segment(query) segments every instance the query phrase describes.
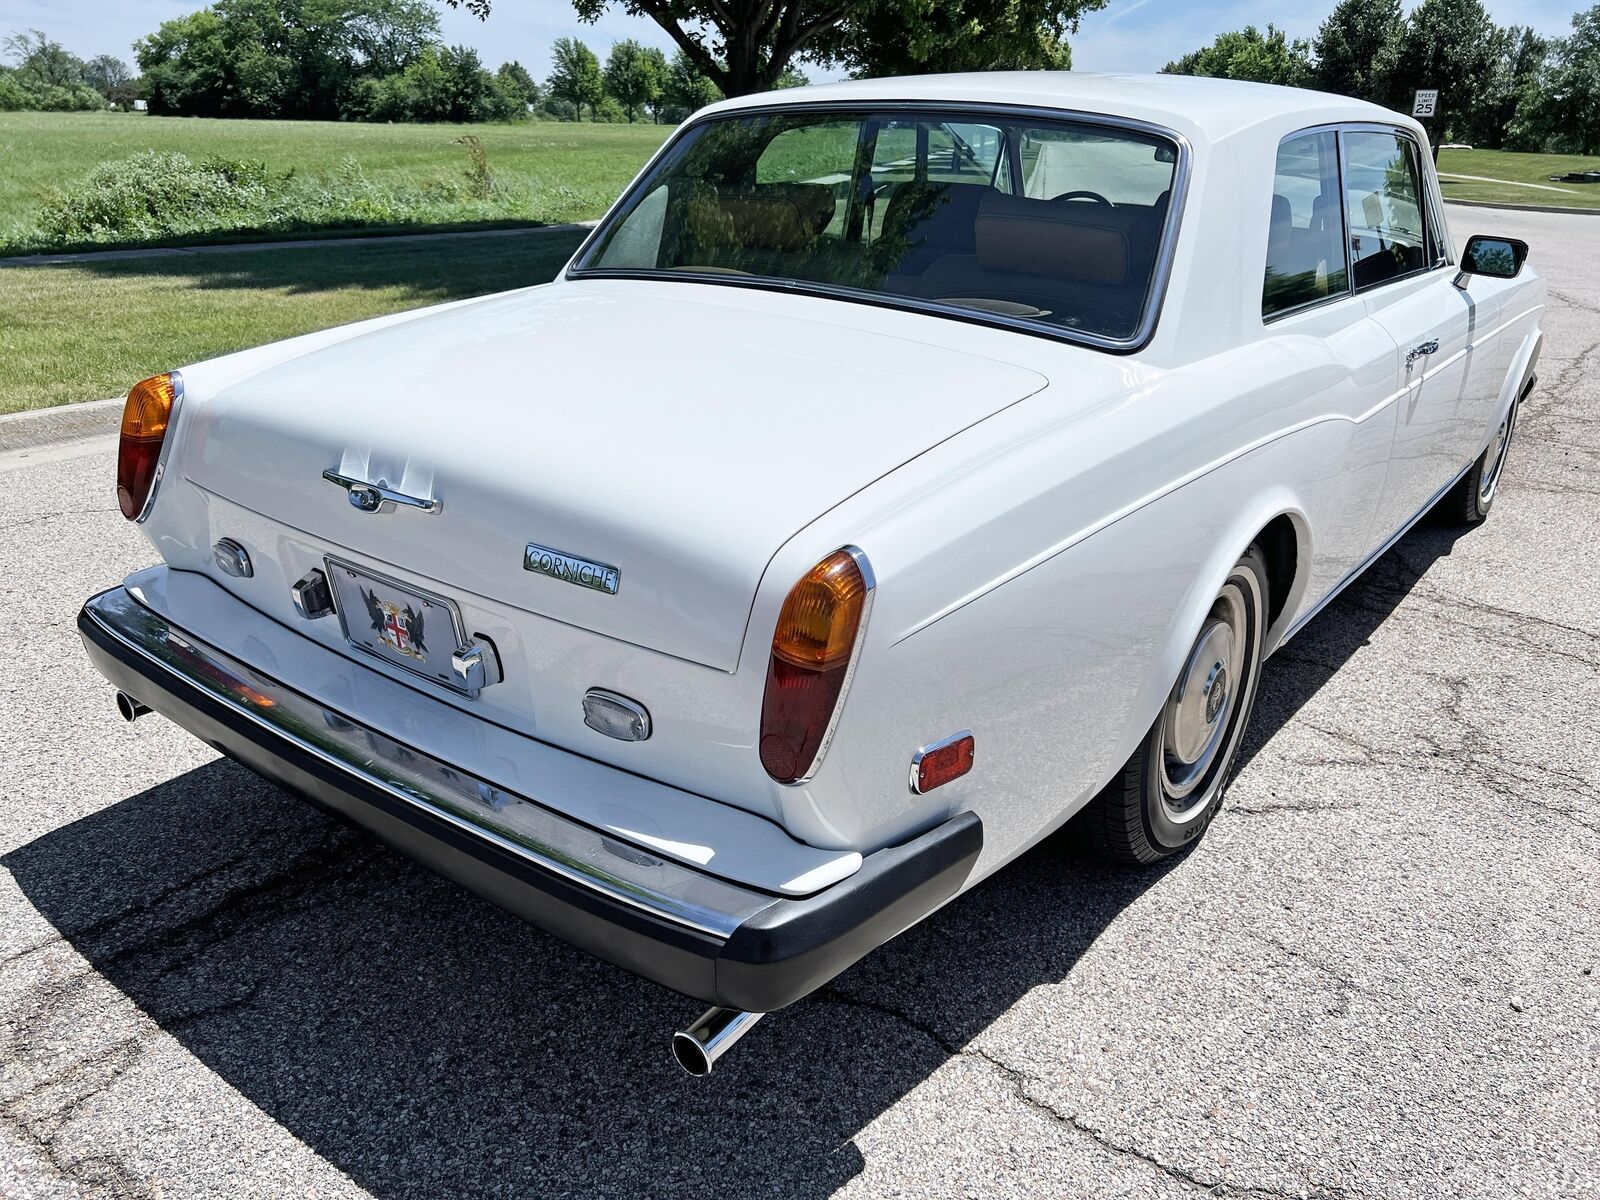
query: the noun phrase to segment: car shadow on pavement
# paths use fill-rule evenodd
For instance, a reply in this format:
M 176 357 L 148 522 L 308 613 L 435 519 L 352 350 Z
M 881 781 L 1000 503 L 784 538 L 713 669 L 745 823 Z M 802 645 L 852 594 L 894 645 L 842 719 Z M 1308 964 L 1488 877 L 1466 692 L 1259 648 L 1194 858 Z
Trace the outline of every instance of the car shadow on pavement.
M 1037 985 L 1060 983 L 1109 922 L 1164 872 L 1126 873 L 1092 859 L 1066 837 L 1054 838 L 859 964 L 821 992 L 764 1020 L 707 1079 L 690 1079 L 670 1060 L 668 1036 L 703 1006 L 583 955 L 316 811 L 229 761 L 218 760 L 37 839 L 2 860 L 28 899 L 91 966 L 74 979 L 47 981 L 0 1039 L 20 1084 L 61 1071 L 60 1046 L 77 1044 L 106 1001 L 94 975 L 105 978 L 151 1018 L 146 1043 L 163 1029 L 221 1079 L 359 1185 L 382 1197 L 494 1194 L 807 1197 L 830 1195 L 864 1166 L 851 1139 Z M 127 1056 L 117 1064 L 118 1096 L 139 1095 Z M 104 1066 L 85 1051 L 86 1087 Z

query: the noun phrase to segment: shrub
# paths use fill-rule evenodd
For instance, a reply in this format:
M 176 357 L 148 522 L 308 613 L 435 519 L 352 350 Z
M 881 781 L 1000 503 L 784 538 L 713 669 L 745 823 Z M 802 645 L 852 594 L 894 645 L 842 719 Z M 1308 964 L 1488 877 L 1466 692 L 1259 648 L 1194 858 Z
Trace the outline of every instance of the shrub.
M 264 199 L 264 187 L 258 183 L 234 183 L 221 171 L 197 164 L 181 153 L 144 151 L 129 158 L 99 164 L 86 179 L 69 187 L 45 207 L 38 221 L 40 230 L 49 240 L 64 243 L 153 240 L 225 227 Z

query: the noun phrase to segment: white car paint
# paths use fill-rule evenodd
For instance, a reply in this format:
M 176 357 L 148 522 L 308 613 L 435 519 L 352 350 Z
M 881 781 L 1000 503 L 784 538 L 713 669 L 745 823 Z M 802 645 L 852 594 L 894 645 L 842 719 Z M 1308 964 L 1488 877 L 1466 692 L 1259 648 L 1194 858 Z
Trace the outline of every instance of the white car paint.
M 805 853 L 717 844 L 705 868 L 777 891 L 823 885 L 866 853 L 970 808 L 983 818 L 984 848 L 968 887 L 1062 824 L 1116 772 L 1151 725 L 1225 573 L 1270 521 L 1289 521 L 1297 554 L 1267 642 L 1276 647 L 1480 454 L 1532 366 L 1544 287 L 1531 266 L 1511 282 L 1474 277 L 1458 290 L 1450 266 L 1264 323 L 1260 307 L 1275 151 L 1286 134 L 1327 123 L 1379 123 L 1424 137 L 1414 121 L 1363 103 L 1315 93 L 1170 77 L 999 74 L 846 83 L 783 93 L 781 104 L 906 100 L 1026 105 L 1147 121 L 1184 139 L 1192 159 L 1168 284 L 1149 343 L 1125 356 L 996 326 L 794 292 L 662 280 L 578 279 L 370 322 L 187 368 L 174 463 L 145 527 L 170 568 L 210 576 L 217 593 L 188 618 L 246 662 L 283 647 L 236 636 L 257 615 L 317 651 L 317 677 L 293 682 L 384 730 L 433 710 L 475 773 L 524 786 L 544 747 L 559 747 L 647 782 L 635 809 L 659 803 L 660 839 L 707 847 L 717 841 L 682 806 L 751 814 Z M 814 779 L 789 788 L 766 777 L 754 749 L 770 639 L 786 592 L 815 562 L 844 544 L 862 547 L 878 577 L 873 609 L 836 735 Z M 287 587 L 329 553 L 449 596 L 501 652 L 507 678 L 471 700 L 350 652 L 334 622 L 295 622 Z M 355 514 L 321 469 L 374 464 L 442 500 L 442 514 Z M 522 572 L 527 540 L 617 565 L 623 590 L 609 598 Z M 926 796 L 906 786 L 912 753 L 962 728 L 976 733 L 977 769 Z M 620 743 L 582 725 L 581 696 L 598 685 L 641 700 L 656 722 L 649 741 Z M 257 566 L 250 580 L 220 575 L 208 549 L 222 535 L 247 545 Z M 508 736 L 498 760 L 470 747 L 471 718 Z M 1430 336 L 1441 344 L 1424 366 L 1405 369 L 1406 348 Z M 577 784 L 548 792 L 550 804 L 583 816 Z M 775 103 L 757 96 L 714 106 L 718 113 Z

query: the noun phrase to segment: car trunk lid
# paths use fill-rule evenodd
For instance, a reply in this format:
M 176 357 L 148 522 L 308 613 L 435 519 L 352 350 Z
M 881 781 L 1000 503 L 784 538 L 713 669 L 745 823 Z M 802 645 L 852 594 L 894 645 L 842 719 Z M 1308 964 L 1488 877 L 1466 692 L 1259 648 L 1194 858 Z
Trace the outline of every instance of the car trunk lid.
M 769 559 L 788 538 L 839 502 L 931 447 L 1046 385 L 1033 371 L 955 350 L 838 324 L 837 302 L 798 299 L 780 309 L 731 307 L 694 284 L 645 285 L 616 281 L 606 287 L 560 284 L 451 307 L 317 349 L 226 387 L 200 407 L 185 446 L 183 472 L 202 488 L 306 533 L 456 588 L 650 649 L 724 670 L 735 669 L 754 593 Z M 392 506 L 362 512 L 325 471 L 439 502 L 437 512 Z M 571 582 L 585 564 L 616 569 L 615 592 Z M 577 567 L 534 556 L 550 574 L 524 569 L 529 544 L 570 557 Z

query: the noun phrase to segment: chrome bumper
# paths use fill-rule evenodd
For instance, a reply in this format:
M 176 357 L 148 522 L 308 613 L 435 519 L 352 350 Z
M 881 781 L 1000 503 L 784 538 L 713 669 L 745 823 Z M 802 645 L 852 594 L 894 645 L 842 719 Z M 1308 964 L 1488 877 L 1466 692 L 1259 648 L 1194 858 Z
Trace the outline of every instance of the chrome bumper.
M 798 999 L 953 896 L 967 877 L 982 845 L 981 826 L 974 814 L 962 814 L 904 844 L 868 855 L 856 875 L 806 899 L 782 898 L 694 870 L 589 827 L 400 743 L 313 700 L 182 631 L 117 587 L 86 602 L 78 624 L 93 665 L 119 689 L 272 780 L 367 829 L 396 848 L 514 913 L 601 958 L 712 1004 L 757 1012 L 770 1011 Z

